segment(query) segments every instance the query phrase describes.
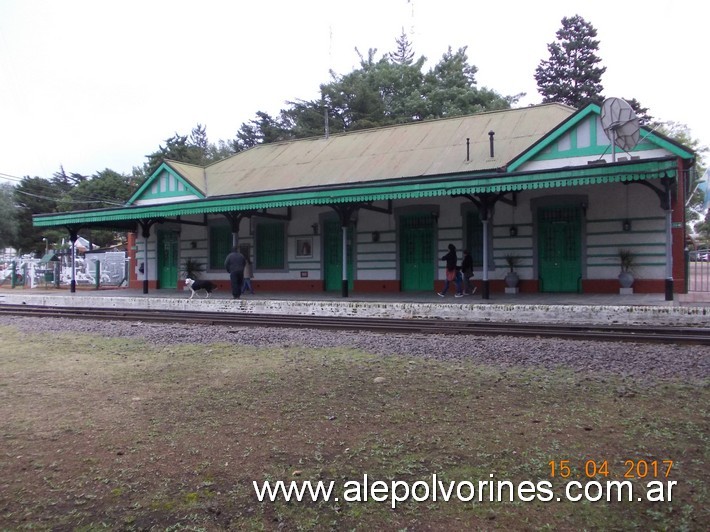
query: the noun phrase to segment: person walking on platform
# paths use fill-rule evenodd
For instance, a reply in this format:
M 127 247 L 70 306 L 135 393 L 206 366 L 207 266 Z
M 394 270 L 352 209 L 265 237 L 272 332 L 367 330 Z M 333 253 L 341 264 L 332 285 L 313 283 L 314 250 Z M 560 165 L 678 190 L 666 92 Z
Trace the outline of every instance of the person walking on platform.
M 246 258 L 246 262 L 244 270 L 244 278 L 243 282 L 242 295 L 248 291 L 249 291 L 251 295 L 254 295 L 254 291 L 252 285 L 251 280 L 253 276 L 253 269 L 252 264 L 248 257 L 244 257 Z
M 442 261 L 446 261 L 446 279 L 444 287 L 442 291 L 437 294 L 441 297 L 445 297 L 451 281 L 454 281 L 456 289 L 455 297 L 463 297 L 461 285 L 461 278 L 460 273 L 457 269 L 457 255 L 456 248 L 453 244 L 449 244 L 448 249 L 448 253 L 441 258 Z
M 246 264 L 246 259 L 235 245 L 231 253 L 228 254 L 225 260 L 225 268 L 230 276 L 231 290 L 233 299 L 239 299 L 242 292 L 242 286 L 244 278 L 244 271 Z
M 476 288 L 472 284 L 471 278 L 473 277 L 473 260 L 471 255 L 468 250 L 463 250 L 463 257 L 461 265 L 461 270 L 463 277 L 463 287 L 464 285 L 463 293 L 466 295 L 472 295 L 476 293 Z

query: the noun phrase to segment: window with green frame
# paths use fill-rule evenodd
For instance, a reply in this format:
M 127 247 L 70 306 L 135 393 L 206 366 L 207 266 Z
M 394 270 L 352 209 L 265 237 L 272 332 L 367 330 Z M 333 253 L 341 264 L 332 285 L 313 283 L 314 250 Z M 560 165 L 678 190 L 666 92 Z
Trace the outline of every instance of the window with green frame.
M 483 225 L 478 212 L 474 210 L 466 213 L 466 247 L 469 251 L 473 260 L 474 267 L 483 267 Z
M 209 228 L 209 269 L 216 270 L 223 270 L 226 257 L 232 250 L 232 233 L 229 225 L 214 225 Z
M 284 224 L 279 222 L 261 222 L 256 224 L 255 247 L 255 265 L 256 269 L 285 269 L 285 231 Z

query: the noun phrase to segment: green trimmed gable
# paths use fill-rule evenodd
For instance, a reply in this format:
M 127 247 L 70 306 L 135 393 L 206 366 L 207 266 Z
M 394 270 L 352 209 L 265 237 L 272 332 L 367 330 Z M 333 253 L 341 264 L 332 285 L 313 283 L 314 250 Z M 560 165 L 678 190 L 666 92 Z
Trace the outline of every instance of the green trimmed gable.
M 520 169 L 526 163 L 538 161 L 579 158 L 600 158 L 606 154 L 611 154 L 611 142 L 607 137 L 601 125 L 601 107 L 591 104 L 573 115 L 528 150 L 512 161 L 508 166 L 508 171 L 513 172 Z M 681 147 L 672 141 L 642 126 L 640 133 L 640 140 L 636 147 L 631 150 L 635 155 L 642 155 L 638 152 L 662 149 L 673 155 L 686 159 L 694 158 L 694 154 Z M 628 157 L 624 151 L 617 148 L 616 153 L 618 157 Z
M 165 163 L 163 163 L 143 184 L 128 201 L 126 205 L 134 205 L 140 202 L 158 203 L 179 201 L 182 197 L 186 200 L 199 198 L 203 200 L 205 196 L 200 192 L 186 179 Z

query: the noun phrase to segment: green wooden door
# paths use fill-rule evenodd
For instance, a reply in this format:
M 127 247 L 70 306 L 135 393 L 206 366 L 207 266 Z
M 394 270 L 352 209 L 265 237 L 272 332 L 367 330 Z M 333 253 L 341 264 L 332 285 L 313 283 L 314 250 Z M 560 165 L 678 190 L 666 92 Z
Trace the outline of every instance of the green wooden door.
M 400 275 L 402 291 L 433 291 L 436 259 L 434 255 L 434 222 L 430 214 L 416 214 L 400 216 Z
M 342 228 L 340 222 L 336 220 L 329 220 L 324 223 L 323 233 L 324 257 L 324 278 L 326 291 L 340 291 L 343 285 L 342 280 Z M 347 246 L 348 286 L 349 292 L 353 287 L 354 267 L 352 245 L 352 228 L 348 228 L 347 237 L 348 244 Z
M 538 245 L 540 288 L 541 292 L 578 292 L 581 288 L 581 216 L 579 207 L 565 207 L 542 208 L 538 213 Z
M 178 233 L 171 231 L 158 231 L 158 264 L 157 268 L 158 274 L 158 284 L 159 288 L 177 288 L 178 274 Z

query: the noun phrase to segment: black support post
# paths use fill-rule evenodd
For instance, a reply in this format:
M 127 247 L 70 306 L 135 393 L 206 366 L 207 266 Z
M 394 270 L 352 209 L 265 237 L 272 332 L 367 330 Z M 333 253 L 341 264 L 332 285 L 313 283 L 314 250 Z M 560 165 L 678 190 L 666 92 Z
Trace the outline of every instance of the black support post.
M 76 267 L 75 263 L 76 251 L 76 242 L 78 238 L 78 228 L 70 227 L 69 229 L 72 253 L 71 260 L 71 274 L 70 289 L 70 293 L 76 293 Z
M 148 220 L 139 220 L 138 223 L 141 229 L 141 234 L 144 239 L 144 251 L 143 274 L 144 277 L 143 282 L 143 294 L 149 294 L 148 275 L 148 240 L 150 236 L 150 227 L 159 220 L 154 220 L 150 219 Z
M 338 215 L 342 231 L 342 282 L 341 295 L 345 298 L 349 296 L 348 282 L 347 255 L 347 230 L 351 223 L 353 223 L 353 216 L 361 206 L 357 204 L 336 204 L 330 206 Z

